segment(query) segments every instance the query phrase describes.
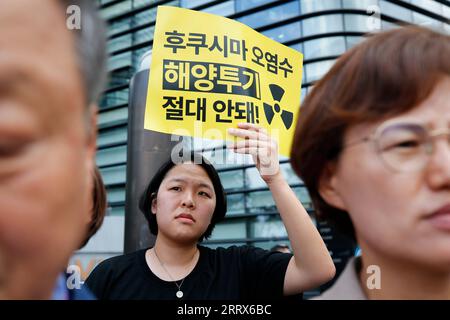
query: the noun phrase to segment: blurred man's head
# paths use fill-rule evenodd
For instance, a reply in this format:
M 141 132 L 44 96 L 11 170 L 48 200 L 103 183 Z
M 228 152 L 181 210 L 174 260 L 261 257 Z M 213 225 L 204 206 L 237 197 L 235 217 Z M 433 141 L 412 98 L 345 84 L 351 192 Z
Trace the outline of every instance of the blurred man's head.
M 90 44 L 91 49 L 99 54 L 88 54 L 81 44 L 87 33 L 98 34 L 96 30 L 100 24 L 95 18 L 91 1 L 25 0 L 1 0 L 0 5 L 0 298 L 50 298 L 56 276 L 64 269 L 71 254 L 79 245 L 85 235 L 86 226 L 91 219 L 91 213 L 86 210 L 90 196 L 89 181 L 94 164 L 96 130 L 95 123 L 96 108 L 92 106 L 103 85 L 103 63 L 98 64 L 101 68 L 90 74 L 86 73 L 104 54 L 104 44 L 102 34 Z M 66 9 L 68 4 L 78 5 L 81 9 L 81 29 L 76 33 L 66 28 Z

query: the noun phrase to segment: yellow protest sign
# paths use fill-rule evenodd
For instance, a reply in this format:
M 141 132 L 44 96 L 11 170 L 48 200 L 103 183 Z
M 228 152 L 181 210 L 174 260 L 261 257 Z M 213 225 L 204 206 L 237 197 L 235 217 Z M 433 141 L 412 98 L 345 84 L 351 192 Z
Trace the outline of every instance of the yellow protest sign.
M 234 140 L 225 130 L 241 122 L 256 123 L 267 129 L 270 135 L 278 141 L 280 153 L 288 157 L 300 102 L 303 54 L 270 39 L 247 26 L 227 18 L 206 13 L 174 7 L 160 6 L 157 13 L 145 115 L 144 128 L 170 134 L 185 135 L 209 139 Z

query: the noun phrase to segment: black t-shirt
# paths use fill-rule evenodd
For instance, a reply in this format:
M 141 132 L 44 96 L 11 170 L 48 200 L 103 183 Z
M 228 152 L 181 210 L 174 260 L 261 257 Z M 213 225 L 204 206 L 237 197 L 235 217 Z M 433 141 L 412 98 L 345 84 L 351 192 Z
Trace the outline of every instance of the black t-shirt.
M 216 300 L 259 299 L 277 299 L 283 296 L 284 279 L 288 264 L 292 255 L 284 253 L 272 252 L 249 246 L 244 246 L 212 249 L 198 245 L 200 252 L 199 260 L 190 274 L 184 279 L 181 288 L 184 294 L 182 299 L 193 300 L 202 300 L 211 299 Z M 145 257 L 146 249 L 129 254 L 115 257 L 105 260 L 94 269 L 86 281 L 87 285 L 99 299 L 149 299 L 153 300 L 168 299 L 176 299 L 177 285 L 173 282 L 163 280 L 157 277 L 147 265 Z

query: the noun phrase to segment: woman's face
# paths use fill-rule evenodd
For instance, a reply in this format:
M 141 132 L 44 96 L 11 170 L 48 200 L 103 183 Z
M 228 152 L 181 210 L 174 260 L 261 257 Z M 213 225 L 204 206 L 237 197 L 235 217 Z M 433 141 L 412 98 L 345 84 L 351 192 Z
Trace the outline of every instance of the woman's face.
M 349 212 L 356 231 L 358 241 L 362 247 L 387 257 L 392 257 L 407 262 L 448 271 L 450 266 L 450 148 L 448 132 L 450 125 L 450 77 L 446 77 L 438 83 L 430 96 L 416 107 L 408 112 L 384 121 L 382 126 L 400 123 L 417 123 L 423 125 L 428 131 L 447 130 L 447 135 L 441 135 L 433 139 L 432 148 L 423 169 L 403 172 L 393 170 L 382 161 L 373 142 L 360 143 L 344 148 L 330 178 L 321 187 L 321 194 L 328 203 Z M 368 136 L 378 128 L 381 123 L 374 123 L 370 125 L 360 125 L 352 127 L 346 132 L 344 145 Z M 411 145 L 403 144 L 398 149 L 400 162 L 396 165 L 401 169 L 406 169 Z M 403 168 L 401 161 L 405 161 Z
M 196 242 L 206 230 L 211 222 L 216 203 L 216 196 L 214 190 L 213 184 L 205 170 L 201 166 L 190 163 L 184 163 L 173 167 L 166 175 L 161 184 L 158 191 L 156 200 L 152 204 L 152 211 L 156 215 L 158 227 L 158 233 L 173 239 Z

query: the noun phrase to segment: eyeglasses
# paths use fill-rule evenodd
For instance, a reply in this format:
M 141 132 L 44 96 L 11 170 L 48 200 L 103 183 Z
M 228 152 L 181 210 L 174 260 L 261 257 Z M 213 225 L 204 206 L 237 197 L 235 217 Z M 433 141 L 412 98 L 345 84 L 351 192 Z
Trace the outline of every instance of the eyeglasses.
M 384 123 L 377 128 L 371 135 L 360 140 L 345 145 L 344 148 L 350 147 L 365 142 L 373 142 L 378 155 L 386 166 L 391 170 L 397 172 L 403 172 L 420 171 L 426 166 L 433 152 L 434 146 L 433 140 L 441 136 L 446 137 L 449 148 L 450 146 L 450 129 L 439 129 L 430 131 L 420 124 L 410 123 L 398 123 L 394 124 Z

